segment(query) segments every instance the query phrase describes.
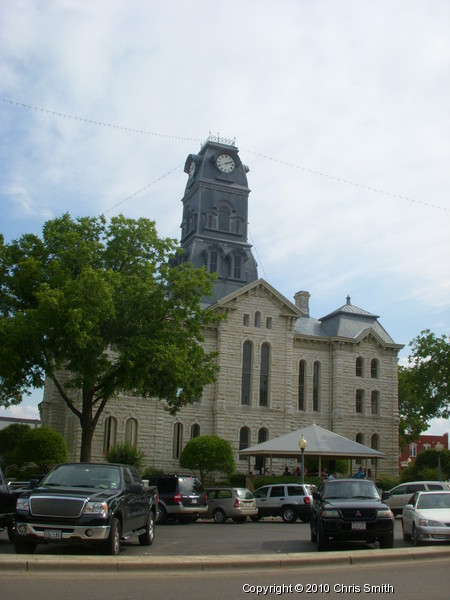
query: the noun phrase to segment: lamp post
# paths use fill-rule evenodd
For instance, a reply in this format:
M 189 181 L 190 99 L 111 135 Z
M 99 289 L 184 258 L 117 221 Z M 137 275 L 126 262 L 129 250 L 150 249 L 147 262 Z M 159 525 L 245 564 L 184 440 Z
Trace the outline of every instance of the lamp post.
M 435 449 L 438 454 L 438 480 L 441 481 L 441 453 L 444 448 L 444 446 L 442 443 L 438 442 L 435 445 Z
M 301 483 L 304 484 L 304 452 L 307 445 L 307 441 L 302 434 L 301 439 L 300 439 L 298 444 L 301 452 Z

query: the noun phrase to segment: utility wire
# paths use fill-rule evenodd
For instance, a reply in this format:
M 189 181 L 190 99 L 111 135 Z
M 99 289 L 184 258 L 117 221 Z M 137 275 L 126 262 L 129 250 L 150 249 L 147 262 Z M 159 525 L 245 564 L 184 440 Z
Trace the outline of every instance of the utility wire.
M 343 184 L 354 186 L 365 190 L 414 203 L 431 208 L 448 212 L 448 208 L 414 199 L 406 196 L 393 193 L 377 188 L 358 183 L 339 177 L 331 175 L 293 163 L 272 157 L 243 148 L 242 150 L 265 159 L 318 176 L 327 178 Z M 88 119 L 22 103 L 11 99 L 1 98 L 2 102 L 11 104 L 11 105 L 63 118 L 73 119 L 77 121 L 88 123 L 93 125 L 107 127 L 132 133 L 191 142 L 202 142 L 201 138 L 191 138 L 125 127 L 103 122 Z M 121 203 L 134 196 L 140 192 L 136 192 L 135 194 L 121 201 Z M 159 180 L 156 180 L 145 187 L 149 187 Z

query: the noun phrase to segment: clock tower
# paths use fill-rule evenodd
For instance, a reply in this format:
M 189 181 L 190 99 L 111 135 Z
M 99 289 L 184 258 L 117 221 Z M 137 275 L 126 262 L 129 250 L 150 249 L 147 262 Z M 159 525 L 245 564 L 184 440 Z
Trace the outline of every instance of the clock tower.
M 204 300 L 212 303 L 257 279 L 257 265 L 251 251 L 251 245 L 247 242 L 248 228 L 248 197 L 250 192 L 246 175 L 249 170 L 241 161 L 234 141 L 210 135 L 197 154 L 190 154 L 187 158 L 184 171 L 189 175 L 183 199 L 183 217 L 181 227 L 181 246 L 184 251 L 180 261 L 193 263 L 195 267 L 205 267 L 210 273 L 217 273 L 217 279 L 214 283 L 213 296 Z

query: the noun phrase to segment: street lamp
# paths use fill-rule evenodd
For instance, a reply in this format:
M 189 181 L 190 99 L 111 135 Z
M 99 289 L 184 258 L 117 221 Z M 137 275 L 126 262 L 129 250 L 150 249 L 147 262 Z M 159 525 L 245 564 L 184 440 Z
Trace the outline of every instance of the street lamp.
M 441 453 L 444 448 L 444 446 L 442 443 L 438 442 L 435 445 L 435 449 L 438 454 L 438 480 L 441 481 Z
M 307 441 L 302 434 L 301 438 L 298 443 L 301 453 L 301 483 L 304 484 L 304 452 L 307 445 Z

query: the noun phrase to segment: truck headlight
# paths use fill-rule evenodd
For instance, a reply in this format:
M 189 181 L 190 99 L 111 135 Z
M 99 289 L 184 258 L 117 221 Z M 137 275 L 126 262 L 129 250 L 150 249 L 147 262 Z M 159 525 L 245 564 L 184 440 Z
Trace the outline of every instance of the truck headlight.
M 29 511 L 30 505 L 29 498 L 21 498 L 19 497 L 16 502 L 16 510 Z
M 327 510 L 322 510 L 321 515 L 321 517 L 326 518 L 339 518 L 339 514 L 338 510 L 326 509 Z
M 108 506 L 106 502 L 88 502 L 85 507 L 84 512 L 86 514 L 97 514 L 103 517 L 106 517 L 108 512 Z
M 389 509 L 381 509 L 380 511 L 379 509 L 377 514 L 379 518 L 392 518 L 393 516 L 393 514 L 391 510 Z

